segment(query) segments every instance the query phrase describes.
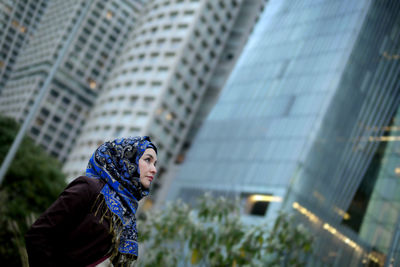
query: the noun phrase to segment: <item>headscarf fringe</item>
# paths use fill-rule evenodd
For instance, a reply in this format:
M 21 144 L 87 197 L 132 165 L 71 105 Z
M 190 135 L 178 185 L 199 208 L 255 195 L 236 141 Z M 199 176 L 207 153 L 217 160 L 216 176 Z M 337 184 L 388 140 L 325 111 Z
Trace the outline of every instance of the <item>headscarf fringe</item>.
M 109 215 L 113 213 L 109 209 L 106 203 L 104 196 L 100 193 L 99 193 L 93 205 L 91 210 L 94 211 L 94 216 L 100 215 L 100 223 L 102 223 L 104 219 L 108 220 L 110 222 L 110 226 L 109 233 L 112 234 L 112 248 L 110 257 L 110 261 L 116 266 L 130 266 L 137 258 L 135 255 L 120 253 L 118 249 L 120 241 L 120 236 L 122 232 L 123 228 L 123 224 L 119 217 L 115 215 L 111 216 Z

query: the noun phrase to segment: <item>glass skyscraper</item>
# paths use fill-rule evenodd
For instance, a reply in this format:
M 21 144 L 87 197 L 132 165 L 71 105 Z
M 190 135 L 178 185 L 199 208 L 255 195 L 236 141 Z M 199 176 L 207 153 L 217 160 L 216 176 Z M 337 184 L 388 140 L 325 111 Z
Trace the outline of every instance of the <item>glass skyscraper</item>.
M 379 160 L 378 164 L 372 165 L 376 168 L 374 179 L 369 179 L 375 181 L 375 187 L 365 186 L 365 188 L 371 188 L 369 204 L 364 215 L 363 222 L 360 229 L 360 236 L 374 246 L 377 250 L 388 254 L 388 262 L 397 267 L 400 263 L 400 259 L 399 255 L 400 249 L 399 239 L 400 235 L 400 183 L 399 179 L 400 175 L 400 144 L 399 140 L 400 122 L 400 109 L 398 109 L 396 114 L 389 126 L 383 128 L 385 135 L 379 138 L 385 140 L 379 146 L 376 156 Z
M 400 172 L 396 161 L 397 123 L 395 115 L 400 99 L 399 73 L 400 1 L 333 1 L 309 0 L 285 1 L 271 0 L 264 12 L 216 104 L 198 134 L 177 176 L 170 198 L 180 197 L 189 201 L 204 191 L 211 191 L 218 194 L 237 195 L 253 205 L 247 212 L 272 221 L 279 210 L 291 210 L 297 214 L 298 220 L 306 223 L 315 234 L 314 253 L 308 262 L 313 266 L 381 266 L 395 260 L 396 243 L 392 238 L 397 227 L 399 186 L 395 178 Z M 380 214 L 385 210 L 390 216 Z M 388 254 L 393 255 L 393 259 L 388 259 Z

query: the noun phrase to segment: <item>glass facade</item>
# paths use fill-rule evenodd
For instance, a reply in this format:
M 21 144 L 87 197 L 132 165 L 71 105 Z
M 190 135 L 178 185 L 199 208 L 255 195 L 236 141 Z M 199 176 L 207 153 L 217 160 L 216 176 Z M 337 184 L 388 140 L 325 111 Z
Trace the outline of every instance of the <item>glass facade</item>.
M 379 153 L 381 161 L 375 167 L 377 170 L 375 177 L 375 185 L 372 189 L 368 207 L 365 213 L 363 222 L 360 228 L 360 237 L 366 241 L 382 253 L 390 255 L 390 252 L 399 254 L 400 248 L 400 244 L 396 244 L 400 230 L 399 228 L 400 224 L 400 179 L 400 144 L 399 140 L 400 122 L 400 110 L 399 108 L 390 125 L 382 129 L 386 133 L 380 138 L 384 140 L 380 145 Z M 399 255 L 391 255 L 387 260 L 396 260 L 395 266 L 400 265 L 400 259 Z
M 397 175 L 393 147 L 399 140 L 390 137 L 388 129 L 397 129 L 394 115 L 398 107 L 400 98 L 399 71 L 400 1 L 323 1 L 319 0 L 273 1 L 268 4 L 245 49 L 213 109 L 198 134 L 177 176 L 176 185 L 170 193 L 171 198 L 180 197 L 189 200 L 204 191 L 245 196 L 253 194 L 261 194 L 274 197 L 265 208 L 264 217 L 272 221 L 279 209 L 291 210 L 316 233 L 314 254 L 308 262 L 314 266 L 383 266 L 391 245 L 396 243 L 391 240 L 397 221 L 398 213 L 391 213 L 390 208 L 399 210 L 394 200 L 399 191 L 390 184 Z M 393 191 L 392 199 L 384 203 L 378 193 L 388 187 Z M 376 214 L 376 210 L 381 210 L 383 204 L 391 216 Z M 382 238 L 379 232 L 386 233 Z

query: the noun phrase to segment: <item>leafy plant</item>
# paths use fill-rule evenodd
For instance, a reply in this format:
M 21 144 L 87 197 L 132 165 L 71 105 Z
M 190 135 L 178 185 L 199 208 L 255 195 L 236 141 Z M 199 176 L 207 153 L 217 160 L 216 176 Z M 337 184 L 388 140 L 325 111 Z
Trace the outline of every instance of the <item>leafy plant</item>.
M 61 171 L 60 162 L 49 156 L 29 138 L 25 137 L 22 142 L 0 188 L 0 199 L 1 203 L 0 214 L 0 259 L 4 266 L 20 266 L 26 263 L 24 248 L 24 234 L 32 222 L 32 217 L 41 213 L 55 200 L 66 185 L 65 178 Z M 17 133 L 19 126 L 13 119 L 0 117 L 0 162 L 3 161 Z
M 195 209 L 179 200 L 168 204 L 166 208 L 161 210 L 152 210 L 143 214 L 138 221 L 140 240 L 143 245 L 142 252 L 136 266 L 304 266 L 303 258 L 311 251 L 312 237 L 302 225 L 295 225 L 292 217 L 283 213 L 279 214 L 272 228 L 265 223 L 253 225 L 242 223 L 238 202 L 222 197 L 214 198 L 209 193 L 200 198 Z

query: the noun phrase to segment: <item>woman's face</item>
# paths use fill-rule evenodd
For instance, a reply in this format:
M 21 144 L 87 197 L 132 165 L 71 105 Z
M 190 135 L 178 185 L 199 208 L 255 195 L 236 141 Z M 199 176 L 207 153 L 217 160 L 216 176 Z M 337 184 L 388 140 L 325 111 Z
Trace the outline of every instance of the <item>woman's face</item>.
M 157 156 L 153 148 L 149 148 L 145 150 L 143 154 L 139 160 L 140 180 L 141 184 L 147 189 L 149 188 L 154 177 L 157 172 L 156 166 L 157 160 Z

